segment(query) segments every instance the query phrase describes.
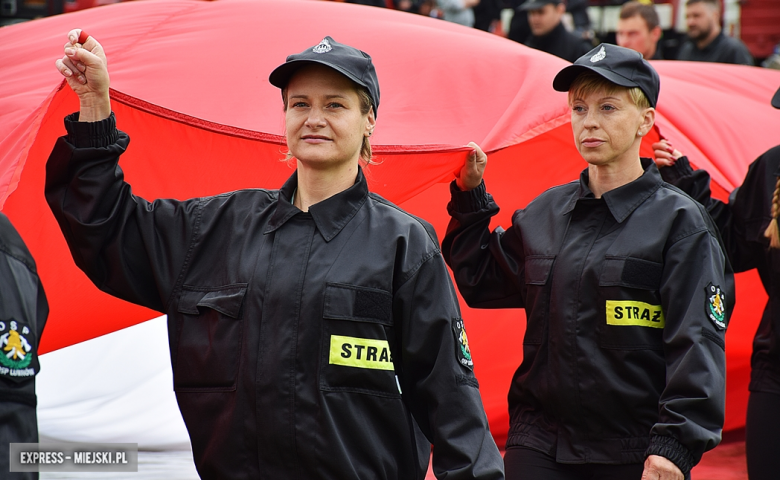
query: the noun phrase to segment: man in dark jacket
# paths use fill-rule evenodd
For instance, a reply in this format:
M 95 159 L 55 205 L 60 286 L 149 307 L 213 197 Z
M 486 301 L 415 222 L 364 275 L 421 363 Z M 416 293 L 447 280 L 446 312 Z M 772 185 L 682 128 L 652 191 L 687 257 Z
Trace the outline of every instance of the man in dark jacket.
M 528 46 L 551 54 L 572 62 L 590 50 L 592 46 L 588 41 L 567 31 L 562 22 L 562 18 L 566 11 L 566 4 L 560 0 L 529 0 L 520 6 L 518 14 L 527 13 L 531 34 L 523 43 Z
M 35 377 L 39 370 L 37 350 L 49 310 L 45 294 L 36 270 L 35 262 L 20 236 L 7 217 L 0 212 L 0 478 L 14 480 L 38 479 L 38 472 L 10 473 L 9 443 L 38 443 L 36 410 Z
M 688 0 L 686 7 L 686 19 L 688 31 L 688 41 L 682 45 L 678 54 L 678 60 L 754 65 L 753 59 L 745 45 L 740 40 L 724 35 L 720 23 L 720 9 L 718 0 Z

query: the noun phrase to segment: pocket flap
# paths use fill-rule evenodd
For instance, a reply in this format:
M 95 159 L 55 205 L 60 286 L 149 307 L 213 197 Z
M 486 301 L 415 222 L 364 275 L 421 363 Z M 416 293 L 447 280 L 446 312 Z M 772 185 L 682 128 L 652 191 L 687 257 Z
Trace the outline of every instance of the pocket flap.
M 547 281 L 555 259 L 555 256 L 527 256 L 525 262 L 525 280 L 526 284 L 539 285 L 545 285 Z
M 392 307 L 392 295 L 388 292 L 382 290 L 345 284 L 336 284 L 328 283 L 325 290 L 323 318 L 370 322 L 393 326 Z
M 212 309 L 234 319 L 238 318 L 243 299 L 246 293 L 246 286 L 229 286 L 216 289 L 196 289 L 183 287 L 177 310 L 182 313 L 195 315 L 199 314 L 198 306 Z
M 604 266 L 599 279 L 599 286 L 621 286 L 649 290 L 659 290 L 663 273 L 663 264 L 651 261 L 630 257 L 614 257 L 606 256 Z

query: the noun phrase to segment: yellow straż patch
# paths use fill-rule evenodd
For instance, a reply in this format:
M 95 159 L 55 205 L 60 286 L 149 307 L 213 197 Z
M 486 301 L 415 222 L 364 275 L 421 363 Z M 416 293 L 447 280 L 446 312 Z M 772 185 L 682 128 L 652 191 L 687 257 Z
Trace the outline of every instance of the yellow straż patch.
M 384 370 L 394 370 L 392 359 L 388 342 L 384 340 L 370 339 L 335 335 L 331 335 L 331 339 L 329 359 L 329 364 L 351 367 Z
M 610 325 L 625 326 L 638 326 L 656 328 L 664 328 L 665 324 L 664 314 L 660 305 L 653 305 L 642 302 L 634 301 L 618 301 L 606 300 L 606 323 Z

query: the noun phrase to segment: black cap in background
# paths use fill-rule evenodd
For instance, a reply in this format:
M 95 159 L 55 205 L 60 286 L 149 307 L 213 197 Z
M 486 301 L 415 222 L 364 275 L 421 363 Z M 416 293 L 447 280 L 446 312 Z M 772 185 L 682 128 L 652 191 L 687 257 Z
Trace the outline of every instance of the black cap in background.
M 566 67 L 557 74 L 553 82 L 553 88 L 558 91 L 567 92 L 578 75 L 587 72 L 593 72 L 613 83 L 628 88 L 639 87 L 647 97 L 651 106 L 655 108 L 657 103 L 660 87 L 660 79 L 654 68 L 637 51 L 607 43 L 602 43 L 578 59 L 573 64 Z
M 542 8 L 548 4 L 554 4 L 556 5 L 563 2 L 563 0 L 528 0 L 519 7 L 520 11 L 537 10 Z
M 327 36 L 318 44 L 305 50 L 301 53 L 288 56 L 285 63 L 279 66 L 270 73 L 269 80 L 271 84 L 281 89 L 285 88 L 293 74 L 300 68 L 308 64 L 320 64 L 334 69 L 359 85 L 367 89 L 372 101 L 375 117 L 377 113 L 380 95 L 377 75 L 370 56 L 364 52 L 353 47 L 339 43 Z

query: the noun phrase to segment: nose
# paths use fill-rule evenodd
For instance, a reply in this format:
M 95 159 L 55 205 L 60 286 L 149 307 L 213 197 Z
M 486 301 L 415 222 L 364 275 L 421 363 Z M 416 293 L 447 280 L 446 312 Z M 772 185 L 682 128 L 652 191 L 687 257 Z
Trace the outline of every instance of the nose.
M 584 128 L 589 129 L 593 129 L 598 127 L 597 116 L 596 118 L 597 113 L 593 108 L 589 108 L 585 116 L 583 124 Z
M 317 108 L 310 108 L 305 123 L 306 127 L 313 129 L 322 128 L 325 124 L 325 118 L 321 109 Z

